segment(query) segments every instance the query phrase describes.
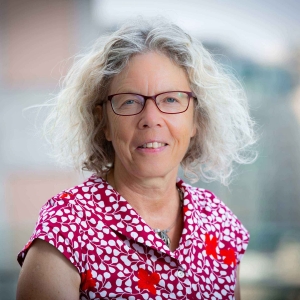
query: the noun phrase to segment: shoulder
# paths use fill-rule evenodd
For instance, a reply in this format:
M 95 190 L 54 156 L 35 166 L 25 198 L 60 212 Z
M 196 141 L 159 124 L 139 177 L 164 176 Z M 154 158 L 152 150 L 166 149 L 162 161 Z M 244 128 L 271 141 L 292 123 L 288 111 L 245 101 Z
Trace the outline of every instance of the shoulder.
M 199 187 L 195 187 L 183 182 L 181 179 L 177 183 L 179 187 L 184 193 L 185 200 L 188 200 L 190 206 L 204 214 L 208 215 L 214 211 L 215 216 L 224 214 L 226 212 L 231 212 L 230 210 L 215 194 L 208 190 Z
M 196 209 L 204 216 L 209 216 L 215 219 L 220 222 L 224 222 L 229 221 L 233 223 L 241 224 L 237 217 L 227 205 L 221 200 L 212 192 L 208 190 L 201 188 L 192 186 L 183 182 L 184 181 L 179 181 L 180 187 L 184 192 L 186 197 L 191 203 L 194 207 Z
M 107 190 L 108 184 L 100 177 L 95 176 L 97 175 L 93 175 L 90 177 L 82 183 L 80 184 L 64 190 L 59 193 L 50 199 L 57 200 L 65 200 L 63 199 L 71 200 L 73 199 L 82 200 L 83 205 L 85 203 L 93 197 L 91 196 L 96 196 L 99 192 Z M 98 199 L 99 197 L 100 196 L 95 197 Z
M 40 215 L 44 215 L 46 214 L 55 218 L 59 217 L 63 217 L 76 214 L 77 217 L 82 215 L 86 210 L 89 210 L 89 207 L 94 207 L 94 202 L 101 199 L 101 194 L 106 192 L 107 186 L 102 178 L 97 177 L 94 175 L 87 180 L 80 184 L 64 190 L 59 193 L 48 200 L 41 210 Z M 52 221 L 58 221 L 55 219 Z
M 208 190 L 201 188 L 192 186 L 181 181 L 178 182 L 180 189 L 184 191 L 184 205 L 188 205 L 187 213 L 197 219 L 203 231 L 207 232 L 218 238 L 224 244 L 233 246 L 238 254 L 237 257 L 237 262 L 239 262 L 248 245 L 250 237 L 248 230 L 244 226 L 238 218 L 226 204 L 218 198 L 215 194 Z
M 107 191 L 103 179 L 93 176 L 81 184 L 65 190 L 50 198 L 41 209 L 39 215 L 34 231 L 28 242 L 18 256 L 18 262 L 22 265 L 29 249 L 34 241 L 38 239 L 44 240 L 56 248 L 80 271 L 82 267 L 80 259 L 83 250 L 87 247 L 87 243 L 82 241 L 83 233 L 87 232 L 87 238 L 91 227 L 96 226 L 99 221 L 101 223 L 102 210 L 105 206 L 100 204 L 101 194 Z
M 69 226 L 68 230 L 75 232 L 78 227 L 87 228 L 86 217 L 87 217 L 93 221 L 92 216 L 96 215 L 99 220 L 105 212 L 105 205 L 103 201 L 104 196 L 111 193 L 109 186 L 103 179 L 93 175 L 82 183 L 71 188 L 62 191 L 47 201 L 47 202 L 42 208 L 40 212 L 39 218 L 37 223 L 43 223 L 43 226 L 54 224 Z M 66 231 L 66 227 L 61 227 L 62 231 Z

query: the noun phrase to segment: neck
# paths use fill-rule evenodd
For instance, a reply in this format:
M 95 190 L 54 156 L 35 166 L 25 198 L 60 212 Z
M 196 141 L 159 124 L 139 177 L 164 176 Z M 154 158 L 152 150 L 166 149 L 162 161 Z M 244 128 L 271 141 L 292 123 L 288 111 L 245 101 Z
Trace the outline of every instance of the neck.
M 168 227 L 178 215 L 178 211 L 181 204 L 180 199 L 176 185 L 177 169 L 175 176 L 167 176 L 164 178 L 156 178 L 144 179 L 128 176 L 122 176 L 122 173 L 111 170 L 107 176 L 107 180 L 119 194 L 123 196 L 127 201 L 140 215 L 151 228 L 161 228 L 163 229 Z

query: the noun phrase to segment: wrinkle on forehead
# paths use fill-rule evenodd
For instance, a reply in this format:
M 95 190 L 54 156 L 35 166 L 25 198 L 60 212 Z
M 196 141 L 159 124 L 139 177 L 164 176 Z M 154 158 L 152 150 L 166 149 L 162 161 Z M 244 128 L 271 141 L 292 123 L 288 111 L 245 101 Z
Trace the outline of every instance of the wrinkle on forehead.
M 149 52 L 141 54 L 137 54 L 132 57 L 126 67 L 117 75 L 113 79 L 110 86 L 109 94 L 113 94 L 125 92 L 130 93 L 136 93 L 150 96 L 162 92 L 176 90 L 190 90 L 189 84 L 185 84 L 189 82 L 185 69 L 176 64 L 164 54 L 155 52 Z M 183 75 L 185 80 L 182 80 L 182 75 L 170 81 L 170 70 Z M 148 59 L 144 59 L 146 56 Z

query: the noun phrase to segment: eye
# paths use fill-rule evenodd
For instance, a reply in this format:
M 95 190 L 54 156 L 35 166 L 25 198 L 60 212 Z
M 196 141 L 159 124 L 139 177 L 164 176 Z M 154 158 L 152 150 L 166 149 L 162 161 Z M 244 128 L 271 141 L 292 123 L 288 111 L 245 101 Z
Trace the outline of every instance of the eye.
M 118 98 L 119 105 L 122 106 L 126 106 L 139 105 L 141 104 L 141 100 L 137 97 L 134 95 L 122 95 L 122 96 Z
M 164 99 L 164 103 L 165 102 L 170 104 L 178 102 L 178 100 L 176 98 L 172 97 L 168 97 Z
M 132 100 L 127 100 L 121 105 L 131 105 L 137 102 L 138 101 Z

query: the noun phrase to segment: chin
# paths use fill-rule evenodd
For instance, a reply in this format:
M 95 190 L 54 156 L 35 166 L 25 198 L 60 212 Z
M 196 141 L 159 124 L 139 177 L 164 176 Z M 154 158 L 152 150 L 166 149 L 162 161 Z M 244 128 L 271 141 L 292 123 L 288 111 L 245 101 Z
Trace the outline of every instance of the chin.
M 178 167 L 172 168 L 167 168 L 160 164 L 159 166 L 155 164 L 152 165 L 148 167 L 150 168 L 145 168 L 137 170 L 135 173 L 138 177 L 147 179 L 154 178 L 160 178 L 165 177 L 170 174 L 175 173 L 177 177 Z

